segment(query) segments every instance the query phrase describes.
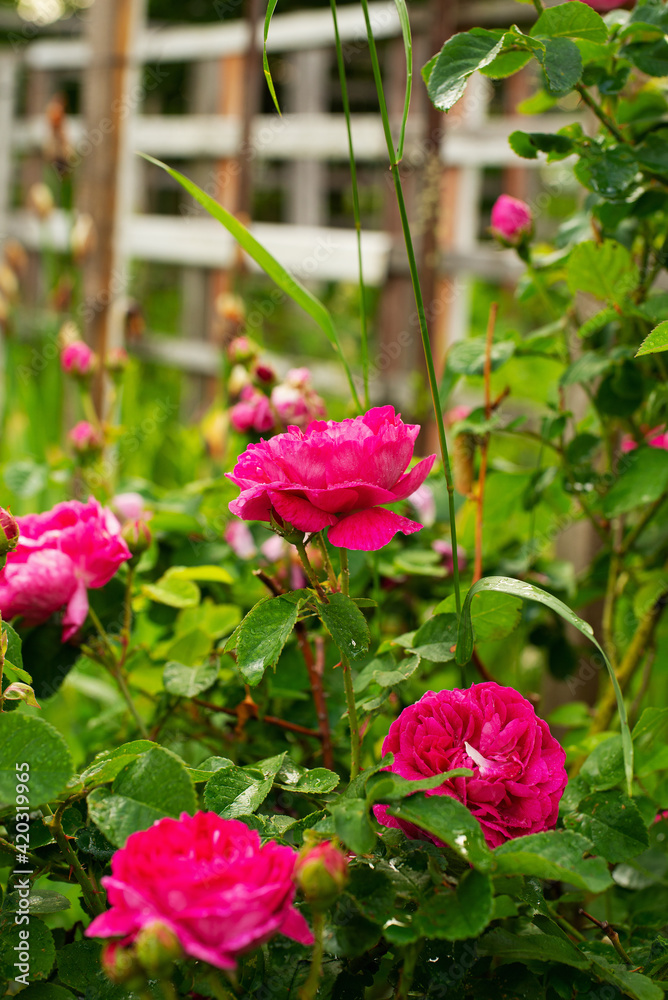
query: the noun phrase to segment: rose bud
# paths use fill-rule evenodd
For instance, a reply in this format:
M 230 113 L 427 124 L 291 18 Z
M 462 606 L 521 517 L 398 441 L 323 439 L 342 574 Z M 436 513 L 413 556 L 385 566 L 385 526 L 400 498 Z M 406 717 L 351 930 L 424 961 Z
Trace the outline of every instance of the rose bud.
M 104 365 L 107 372 L 113 376 L 121 376 L 125 371 L 129 362 L 129 356 L 124 347 L 116 347 L 109 350 L 106 355 Z
M 242 299 L 238 296 L 228 293 L 223 293 L 218 295 L 215 301 L 215 309 L 218 316 L 223 320 L 229 323 L 240 325 L 245 321 L 246 315 L 245 305 Z
M 133 950 L 122 946 L 121 942 L 113 941 L 103 947 L 101 955 L 101 965 L 104 972 L 111 982 L 119 985 L 126 984 L 133 984 L 140 988 L 145 984 L 145 977 Z
M 143 926 L 135 939 L 135 949 L 137 959 L 141 967 L 149 976 L 154 977 L 164 978 L 170 975 L 174 962 L 180 959 L 184 954 L 178 938 L 167 924 L 157 920 Z
M 323 910 L 328 908 L 344 890 L 349 876 L 347 859 L 343 852 L 329 840 L 313 846 L 306 845 L 299 854 L 295 869 L 295 880 L 305 899 L 314 909 Z
M 88 456 L 99 453 L 103 446 L 103 437 L 99 430 L 87 421 L 80 421 L 67 433 L 68 441 L 76 452 L 83 456 Z
M 0 507 L 0 558 L 4 557 L 15 549 L 18 543 L 19 537 L 19 526 L 16 520 L 8 510 Z
M 90 377 L 95 371 L 98 363 L 97 357 L 90 347 L 82 341 L 78 340 L 67 344 L 62 351 L 60 359 L 62 372 L 83 379 Z
M 276 373 L 272 367 L 267 364 L 257 363 L 253 366 L 252 375 L 254 379 L 264 385 L 273 385 L 276 381 Z
M 28 192 L 27 202 L 29 207 L 34 210 L 41 219 L 46 219 L 52 212 L 54 208 L 54 200 L 53 195 L 50 189 L 45 183 L 40 182 L 32 185 Z
M 232 340 L 228 347 L 228 357 L 230 361 L 234 363 L 247 364 L 253 361 L 259 355 L 259 348 L 249 337 L 241 336 Z
M 76 261 L 81 261 L 94 250 L 97 242 L 97 237 L 95 223 L 92 216 L 88 213 L 79 213 L 76 218 L 70 234 L 70 244 L 73 255 Z
M 127 522 L 122 529 L 121 534 L 129 549 L 133 557 L 137 557 L 144 553 L 150 547 L 152 540 L 152 534 L 145 520 L 141 519 L 136 519 Z
M 505 246 L 518 247 L 529 239 L 533 233 L 533 216 L 530 208 L 525 202 L 504 194 L 500 196 L 493 207 L 491 215 L 491 231 L 495 238 Z

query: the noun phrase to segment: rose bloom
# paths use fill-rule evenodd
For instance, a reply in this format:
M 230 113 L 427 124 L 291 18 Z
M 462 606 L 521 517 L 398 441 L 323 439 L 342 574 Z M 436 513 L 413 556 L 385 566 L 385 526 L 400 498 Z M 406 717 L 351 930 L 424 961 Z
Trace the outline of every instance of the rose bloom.
M 668 431 L 663 427 L 657 427 L 645 434 L 645 442 L 649 447 L 668 450 Z M 635 440 L 629 435 L 625 435 L 621 441 L 621 452 L 626 453 L 635 450 L 638 446 Z
M 72 427 L 67 436 L 69 442 L 76 452 L 83 454 L 94 452 L 100 450 L 103 444 L 103 440 L 101 434 L 92 424 L 87 421 L 80 421 Z
M 491 231 L 500 241 L 513 246 L 519 245 L 525 237 L 529 237 L 533 230 L 533 219 L 531 209 L 525 202 L 504 194 L 499 197 L 493 207 L 491 215 Z
M 120 533 L 120 525 L 112 512 L 92 498 L 86 503 L 67 501 L 42 514 L 31 514 L 17 518 L 20 534 L 18 546 L 8 555 L 7 564 L 0 574 L 0 613 L 6 621 L 20 614 L 26 626 L 41 624 L 55 612 L 64 609 L 62 641 L 67 641 L 78 631 L 88 615 L 87 589 L 102 587 L 112 578 L 122 563 L 130 558 L 130 552 Z
M 97 365 L 97 357 L 90 347 L 82 341 L 78 340 L 68 344 L 63 348 L 60 358 L 62 371 L 68 374 L 81 377 L 87 377 L 93 373 Z
M 272 413 L 268 397 L 251 386 L 245 386 L 241 392 L 240 401 L 233 406 L 230 411 L 230 420 L 234 429 L 240 433 L 246 433 L 253 430 L 261 434 L 274 428 L 274 417 Z
M 293 425 L 303 428 L 307 427 L 313 420 L 325 416 L 326 408 L 323 400 L 315 391 L 311 384 L 311 373 L 306 367 L 288 371 L 283 382 L 272 389 L 271 400 L 273 406 L 284 426 L 288 427 Z
M 305 432 L 295 427 L 269 440 L 250 445 L 240 457 L 234 470 L 228 477 L 241 488 L 240 496 L 230 503 L 230 511 L 245 520 L 287 522 L 299 531 L 316 532 L 329 527 L 329 540 L 334 546 L 369 551 L 381 548 L 399 531 L 410 534 L 420 529 L 422 525 L 384 509 L 381 505 L 406 499 L 422 485 L 433 465 L 435 455 L 423 459 L 409 473 L 405 471 L 412 457 L 419 426 L 404 424 L 391 406 L 370 409 L 365 415 L 342 421 L 314 421 Z
M 102 878 L 112 908 L 94 920 L 85 933 L 89 936 L 134 939 L 143 927 L 158 920 L 174 932 L 185 954 L 221 969 L 235 969 L 237 955 L 259 946 L 279 932 L 307 946 L 314 940 L 304 917 L 294 908 L 295 884 L 293 878 L 297 854 L 292 848 L 281 846 L 270 840 L 261 846 L 259 835 L 240 821 L 223 819 L 213 812 L 199 812 L 192 816 L 183 813 L 179 820 L 164 818 L 148 829 L 133 834 L 111 860 L 112 876 Z
M 565 751 L 551 734 L 547 723 L 536 716 L 533 706 L 514 689 L 487 682 L 474 685 L 469 689 L 426 693 L 417 703 L 405 709 L 392 724 L 381 751 L 394 753 L 394 764 L 388 769 L 409 780 L 422 779 L 464 766 L 473 770 L 474 776 L 454 778 L 426 795 L 448 795 L 462 802 L 479 822 L 490 847 L 495 847 L 510 839 L 551 829 L 556 825 L 559 803 L 568 780 L 565 768 Z M 412 825 L 389 816 L 386 807 L 378 806 L 374 809 L 377 820 L 387 826 L 401 828 L 409 837 L 430 840 L 442 847 L 441 841 Z

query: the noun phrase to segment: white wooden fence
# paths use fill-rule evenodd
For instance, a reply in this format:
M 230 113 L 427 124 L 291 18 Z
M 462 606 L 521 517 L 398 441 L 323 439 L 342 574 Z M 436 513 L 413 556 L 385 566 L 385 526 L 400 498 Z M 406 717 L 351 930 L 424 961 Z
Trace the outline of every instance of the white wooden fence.
M 142 201 L 139 150 L 164 159 L 222 161 L 228 164 L 241 152 L 242 122 L 239 115 L 158 116 L 140 113 L 145 92 L 140 87 L 127 103 L 127 132 L 121 182 L 118 258 L 122 263 L 134 259 L 219 270 L 230 268 L 236 255 L 232 240 L 218 223 L 206 217 L 149 215 L 134 210 Z M 448 235 L 440 243 L 442 273 L 460 276 L 464 283 L 473 274 L 506 281 L 518 272 L 513 254 L 478 241 L 482 173 L 487 167 L 538 166 L 538 161 L 518 161 L 508 145 L 508 135 L 517 128 L 547 132 L 573 118 L 560 112 L 532 118 L 518 116 L 490 117 L 488 107 L 492 88 L 488 81 L 474 78 L 460 107 L 445 121 L 439 149 L 445 177 L 457 175 L 457 192 Z M 40 151 L 47 137 L 47 124 L 41 115 L 18 119 L 12 103 L 18 73 L 84 71 L 92 55 L 85 39 L 48 37 L 0 53 L 0 234 L 13 235 L 35 250 L 46 241 L 55 249 L 66 249 L 72 220 L 56 211 L 44 225 L 24 210 L 11 210 L 8 195 L 15 155 Z M 347 162 L 348 154 L 344 116 L 322 112 L 258 115 L 253 120 L 246 155 L 249 161 Z M 251 230 L 283 264 L 302 278 L 349 282 L 357 281 L 355 232 L 321 225 L 257 224 Z M 133 56 L 136 67 L 230 59 L 241 56 L 248 48 L 251 33 L 246 21 L 155 29 L 146 25 L 135 38 Z M 268 51 L 283 54 L 334 48 L 334 34 L 328 9 L 274 16 L 268 38 Z M 392 273 L 405 270 L 402 248 L 395 234 L 377 231 L 363 234 L 364 275 L 368 285 L 383 287 Z M 185 343 L 148 338 L 151 356 L 194 372 L 216 371 L 216 349 L 209 345 L 193 352 Z M 360 113 L 352 118 L 355 153 L 359 163 L 382 163 L 387 155 L 379 117 Z M 531 7 L 509 0 L 482 0 L 459 5 L 468 22 L 506 23 L 532 17 Z M 381 0 L 370 5 L 375 35 L 380 40 L 400 37 L 400 27 L 393 0 Z M 360 7 L 342 6 L 338 15 L 343 46 L 366 46 L 364 23 Z M 410 118 L 404 162 L 419 167 L 425 159 L 425 114 L 416 111 Z M 462 337 L 468 322 L 467 295 L 459 295 L 456 308 L 448 310 L 446 340 Z M 97 135 L 78 118 L 68 120 L 69 139 L 83 159 Z M 262 24 L 256 25 L 256 41 L 262 45 Z M 434 51 L 443 39 L 427 39 Z

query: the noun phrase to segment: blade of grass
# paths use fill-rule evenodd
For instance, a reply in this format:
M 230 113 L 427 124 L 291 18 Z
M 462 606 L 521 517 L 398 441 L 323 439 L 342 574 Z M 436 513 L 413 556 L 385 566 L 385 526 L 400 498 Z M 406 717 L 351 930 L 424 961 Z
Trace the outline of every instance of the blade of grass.
M 267 40 L 271 19 L 276 8 L 278 0 L 268 0 L 267 9 L 264 24 L 263 57 L 263 68 L 268 87 L 278 114 L 282 114 L 279 104 L 274 85 L 268 61 L 267 48 Z
M 171 176 L 213 217 L 225 227 L 240 245 L 278 286 L 309 314 L 327 336 L 342 362 L 355 405 L 361 410 L 362 406 L 355 386 L 349 366 L 341 350 L 337 332 L 330 314 L 323 303 L 285 269 L 255 238 L 239 220 L 183 174 L 149 155 L 140 153 L 143 158 L 164 170 Z
M 353 143 L 350 108 L 344 58 L 339 31 L 336 0 L 330 0 L 335 36 L 335 43 L 339 78 L 347 132 L 353 205 L 353 211 L 357 242 L 360 300 L 361 356 L 363 373 L 364 401 L 366 407 L 370 407 L 369 387 L 368 322 L 367 318 L 362 249 L 361 218 L 357 172 Z
M 424 304 L 414 247 L 408 218 L 399 169 L 393 142 L 389 117 L 376 45 L 367 0 L 361 0 L 365 22 L 372 66 L 392 175 L 409 265 L 427 370 L 449 500 L 449 515 L 453 556 L 453 580 L 457 613 L 461 612 L 461 602 L 453 479 L 445 432 L 443 417 Z
M 412 37 L 409 17 L 405 0 L 394 0 L 400 20 L 405 51 L 407 76 L 404 108 L 399 141 L 396 156 L 397 163 L 401 161 L 403 155 L 407 123 L 410 107 L 412 91 L 413 70 Z

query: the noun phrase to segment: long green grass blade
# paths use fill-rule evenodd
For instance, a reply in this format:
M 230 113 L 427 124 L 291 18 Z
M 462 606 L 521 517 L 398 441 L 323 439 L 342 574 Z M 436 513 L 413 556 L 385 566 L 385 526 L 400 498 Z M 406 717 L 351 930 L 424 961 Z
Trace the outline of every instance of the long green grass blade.
M 276 8 L 278 0 L 268 0 L 267 9 L 264 24 L 263 57 L 263 68 L 268 87 L 275 106 L 280 116 L 282 114 L 276 93 L 268 61 L 267 48 L 267 40 L 271 19 Z
M 405 0 L 394 0 L 400 20 L 404 45 L 406 62 L 406 83 L 405 100 L 399 141 L 397 151 L 397 162 L 402 161 L 407 123 L 410 107 L 412 91 L 413 67 L 412 37 L 409 16 Z
M 596 639 L 592 627 L 573 612 L 568 606 L 552 595 L 541 589 L 532 585 L 512 578 L 500 577 L 488 577 L 480 580 L 472 586 L 467 595 L 463 605 L 459 623 L 458 640 L 456 650 L 456 660 L 459 665 L 463 665 L 469 661 L 473 652 L 474 640 L 471 612 L 472 599 L 476 594 L 486 591 L 496 591 L 539 602 L 553 610 L 594 644 L 603 657 L 614 689 L 620 720 L 627 790 L 630 797 L 632 793 L 633 771 L 633 746 L 624 699 L 614 670 L 603 649 Z
M 164 170 L 178 182 L 206 211 L 226 228 L 241 246 L 277 285 L 310 315 L 327 336 L 343 364 L 354 402 L 358 409 L 362 409 L 349 366 L 341 350 L 337 332 L 330 314 L 323 303 L 286 270 L 255 238 L 243 224 L 233 215 L 184 175 L 149 155 L 141 153 L 142 157 Z

